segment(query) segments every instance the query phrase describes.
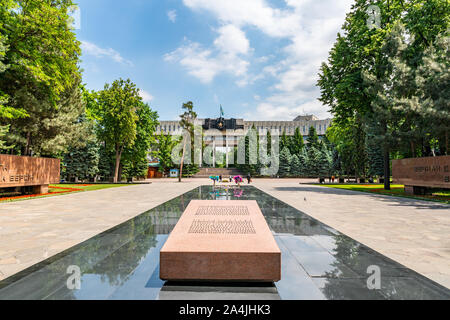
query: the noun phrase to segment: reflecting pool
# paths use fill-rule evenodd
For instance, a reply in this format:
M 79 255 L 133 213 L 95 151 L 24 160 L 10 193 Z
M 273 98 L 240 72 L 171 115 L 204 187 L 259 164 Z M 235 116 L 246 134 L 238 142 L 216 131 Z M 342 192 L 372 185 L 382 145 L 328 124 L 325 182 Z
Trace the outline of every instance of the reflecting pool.
M 165 203 L 9 278 L 0 283 L 0 299 L 136 299 L 283 299 L 450 299 L 450 290 L 420 275 L 273 197 L 251 186 L 228 189 L 202 186 Z M 274 284 L 244 283 L 167 283 L 159 279 L 159 252 L 187 205 L 193 199 L 216 200 L 256 200 L 267 221 L 282 252 L 282 280 Z M 380 288 L 371 288 L 377 281 L 371 278 L 374 266 L 380 271 Z M 73 268 L 80 270 L 80 282 L 75 281 L 77 275 Z M 79 282 L 79 288 L 72 286 Z

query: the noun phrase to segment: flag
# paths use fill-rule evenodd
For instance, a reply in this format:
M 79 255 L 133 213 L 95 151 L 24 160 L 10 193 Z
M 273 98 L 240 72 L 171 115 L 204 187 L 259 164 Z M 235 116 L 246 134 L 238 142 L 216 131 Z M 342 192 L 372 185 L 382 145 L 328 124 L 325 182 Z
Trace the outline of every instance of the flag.
M 220 116 L 223 117 L 224 116 L 224 112 L 222 107 L 220 104 Z

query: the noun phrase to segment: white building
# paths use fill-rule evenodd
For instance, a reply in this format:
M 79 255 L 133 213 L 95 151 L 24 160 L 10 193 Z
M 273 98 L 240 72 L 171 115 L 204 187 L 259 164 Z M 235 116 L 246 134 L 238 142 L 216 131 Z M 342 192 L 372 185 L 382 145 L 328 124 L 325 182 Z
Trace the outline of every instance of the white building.
M 222 118 L 216 119 L 197 119 L 195 125 L 203 128 L 204 142 L 207 146 L 212 147 L 212 162 L 216 165 L 216 150 L 220 150 L 221 152 L 226 154 L 226 166 L 229 166 L 228 152 L 238 145 L 240 138 L 246 135 L 249 130 L 254 126 L 260 136 L 266 135 L 269 130 L 273 136 L 277 135 L 281 136 L 284 132 L 289 136 L 294 136 L 297 127 L 305 139 L 311 127 L 315 128 L 319 137 L 325 135 L 327 130 L 332 125 L 332 119 L 319 120 L 316 116 L 310 115 L 308 116 L 300 116 L 291 121 L 255 121 L 240 119 L 226 119 Z M 156 134 L 182 135 L 182 129 L 178 121 L 160 121 L 160 125 L 157 127 Z
M 318 118 L 312 115 L 307 116 L 300 116 L 292 121 L 255 121 L 240 119 L 222 119 L 224 124 L 224 128 L 220 129 L 215 126 L 221 119 L 197 119 L 196 124 L 203 127 L 205 131 L 205 140 L 208 141 L 221 136 L 226 136 L 231 140 L 235 140 L 244 135 L 254 126 L 260 135 L 265 134 L 269 130 L 272 134 L 277 134 L 281 136 L 285 131 L 288 136 L 293 136 L 297 128 L 299 128 L 302 135 L 306 137 L 308 135 L 310 127 L 315 127 L 318 135 L 321 136 L 325 135 L 327 130 L 331 125 L 332 119 L 319 120 Z M 160 126 L 157 127 L 157 135 L 162 133 L 176 135 L 182 132 L 179 121 L 160 121 Z

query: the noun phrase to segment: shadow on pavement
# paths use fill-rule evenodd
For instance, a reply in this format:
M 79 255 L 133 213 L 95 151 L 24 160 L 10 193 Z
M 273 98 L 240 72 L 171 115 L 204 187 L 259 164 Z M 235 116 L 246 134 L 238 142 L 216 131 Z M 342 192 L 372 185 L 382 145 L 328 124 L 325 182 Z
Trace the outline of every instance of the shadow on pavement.
M 418 209 L 446 210 L 450 209 L 450 205 L 445 204 L 436 202 L 406 198 L 385 195 L 366 192 L 355 191 L 324 187 L 316 186 L 300 186 L 298 187 L 274 187 L 274 190 L 278 191 L 287 192 L 303 192 L 318 193 L 326 195 L 364 195 L 369 196 L 374 199 L 382 201 L 390 205 L 395 206 L 414 207 Z

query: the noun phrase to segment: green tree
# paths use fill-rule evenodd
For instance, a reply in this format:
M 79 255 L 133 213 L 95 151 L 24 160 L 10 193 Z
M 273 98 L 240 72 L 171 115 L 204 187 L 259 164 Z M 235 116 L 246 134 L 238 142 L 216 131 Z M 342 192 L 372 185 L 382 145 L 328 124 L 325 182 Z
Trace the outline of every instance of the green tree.
M 284 130 L 281 136 L 280 143 L 280 150 L 284 150 L 282 149 L 287 148 L 291 150 L 292 146 L 291 145 L 291 141 L 290 137 L 288 137 L 285 130 Z
M 36 101 L 30 96 L 30 103 L 27 109 L 28 117 L 12 120 L 10 139 L 13 143 L 22 148 L 22 154 L 31 155 L 61 157 L 71 147 L 83 147 L 85 142 L 85 138 L 88 134 L 87 122 L 79 120 L 85 116 L 86 107 L 82 97 L 82 91 L 80 85 L 81 78 L 77 80 L 73 87 L 60 94 L 60 98 L 55 108 L 47 101 Z
M 115 155 L 114 174 L 113 179 L 114 183 L 118 183 L 119 169 L 123 152 L 125 148 L 132 147 L 136 141 L 137 131 L 137 123 L 139 119 L 137 113 L 137 109 L 142 103 L 142 99 L 139 95 L 139 89 L 137 89 L 135 84 L 128 80 L 119 79 L 115 81 L 110 85 L 106 84 L 103 90 L 99 92 L 95 97 L 97 101 L 88 105 L 92 108 L 89 112 L 97 122 L 97 130 L 100 140 L 105 142 L 107 150 L 113 150 Z
M 290 147 L 290 151 L 291 153 L 296 155 L 300 155 L 300 154 L 304 148 L 304 140 L 303 136 L 300 131 L 300 128 L 297 127 L 295 130 L 294 136 L 292 138 Z
M 410 144 L 411 154 L 415 154 L 416 146 L 422 139 L 422 145 L 429 145 L 432 138 L 423 132 L 424 122 L 404 105 L 417 106 L 417 94 L 412 75 L 421 62 L 424 52 L 435 40 L 438 35 L 448 30 L 449 16 L 449 3 L 445 0 L 420 0 L 412 1 L 390 0 L 379 0 L 374 3 L 368 0 L 357 0 L 349 13 L 343 26 L 343 35 L 339 34 L 327 62 L 322 65 L 318 84 L 321 89 L 321 101 L 330 106 L 332 112 L 335 117 L 334 122 L 343 129 L 350 123 L 368 119 L 381 129 L 384 138 L 375 143 L 383 145 L 384 173 L 387 177 L 385 189 L 389 189 L 389 164 L 390 152 L 405 148 L 406 141 Z M 374 4 L 381 9 L 381 28 L 370 29 L 365 25 L 368 18 L 367 7 Z M 403 36 L 407 37 L 409 45 L 400 51 L 398 45 L 406 42 L 395 40 L 392 32 L 401 20 L 406 27 Z M 360 138 L 354 149 L 361 150 L 367 140 L 362 138 L 363 134 L 356 134 Z M 367 73 L 373 77 L 367 82 Z M 341 164 L 346 165 L 344 157 Z M 378 86 L 373 87 L 378 81 Z
M 306 148 L 303 148 L 301 152 L 298 156 L 300 166 L 298 170 L 300 175 L 303 176 L 307 176 L 308 174 L 308 154 L 306 150 Z
M 172 150 L 180 141 L 172 138 L 174 137 L 168 134 L 163 133 L 157 136 L 153 148 L 152 155 L 159 160 L 160 164 L 160 169 L 159 167 L 160 172 L 165 173 L 171 168 L 175 166 L 172 161 Z
M 379 142 L 377 138 L 380 134 L 380 128 L 369 121 L 366 124 L 367 128 L 366 129 L 367 134 L 366 137 L 366 149 L 368 160 L 368 172 L 369 176 L 373 177 L 377 177 L 384 176 L 384 167 L 383 146 Z
M 4 142 L 4 137 L 5 137 L 9 130 L 9 127 L 7 126 L 0 126 L 0 151 L 3 150 L 11 149 L 13 147 L 11 146 L 7 146 L 5 140 Z
M 154 133 L 158 124 L 158 116 L 157 112 L 151 110 L 150 105 L 140 102 L 136 108 L 137 121 L 136 124 L 136 139 L 131 147 L 125 147 L 123 154 L 123 161 L 124 173 L 128 178 L 144 176 L 147 174 L 148 166 L 148 155 L 151 148 L 155 141 Z
M 194 111 L 194 107 L 193 102 L 189 101 L 189 102 L 183 104 L 182 109 L 186 111 L 180 116 L 181 120 L 180 121 L 180 126 L 184 129 L 183 142 L 183 147 L 180 165 L 179 182 L 183 181 L 182 180 L 184 160 L 185 161 L 186 148 L 188 140 L 193 138 L 195 129 L 194 124 L 198 114 Z
M 298 154 L 294 154 L 292 155 L 291 164 L 291 170 L 290 172 L 292 176 L 297 177 L 301 176 L 302 174 L 302 169 Z
M 280 157 L 279 162 L 280 160 L 279 169 L 279 176 L 282 177 L 286 177 L 290 175 L 291 169 L 291 165 L 292 157 L 288 148 L 284 147 L 280 153 Z
M 450 117 L 450 87 L 450 61 L 449 38 L 448 32 L 440 34 L 436 39 L 434 43 L 424 51 L 422 63 L 418 68 L 416 73 L 415 82 L 418 86 L 418 108 L 409 111 L 413 111 L 422 121 L 420 122 L 428 127 L 428 133 L 440 140 L 440 154 L 450 154 L 449 145 Z M 415 106 L 412 104 L 407 104 L 407 109 Z
M 71 91 L 79 83 L 80 74 L 78 66 L 79 58 L 81 53 L 80 46 L 68 24 L 69 19 L 68 10 L 73 4 L 70 0 L 47 1 L 37 0 L 5 0 L 0 7 L 0 31 L 3 51 L 0 55 L 4 64 L 8 66 L 0 78 L 0 96 L 8 99 L 7 105 L 0 107 L 2 116 L 11 119 L 30 115 L 25 119 L 18 121 L 10 121 L 12 134 L 10 135 L 22 148 L 22 154 L 30 155 L 32 151 L 48 153 L 42 143 L 37 148 L 33 142 L 40 143 L 41 137 L 34 137 L 34 133 L 41 132 L 37 129 L 44 119 L 53 119 L 53 114 L 59 110 L 59 103 L 63 94 Z M 52 134 L 47 140 L 51 140 L 56 137 Z M 59 153 L 59 149 L 51 153 Z
M 21 109 L 17 109 L 7 106 L 8 100 L 8 96 L 0 90 L 0 124 L 8 118 L 9 119 L 17 118 L 26 116 L 25 110 Z M 8 66 L 3 63 L 6 53 L 5 37 L 0 33 L 0 76 L 6 70 Z M 7 146 L 5 141 L 6 136 L 9 131 L 9 125 L 4 126 L 0 125 L 0 150 L 12 149 L 12 146 Z M 0 31 L 3 25 L 2 21 L 0 21 Z
M 260 149 L 260 138 L 255 126 L 253 125 L 247 133 L 243 139 L 243 143 L 241 142 L 245 150 L 245 163 L 241 164 L 237 164 L 236 167 L 241 171 L 247 174 L 250 173 L 252 176 L 259 175 L 261 170 L 262 166 L 259 155 L 265 152 L 265 150 Z
M 314 147 L 309 147 L 307 153 L 307 161 L 306 166 L 307 170 L 306 175 L 310 177 L 320 177 L 321 175 L 321 159 L 323 155 L 318 148 Z
M 85 180 L 95 177 L 99 172 L 100 149 L 98 143 L 95 141 L 87 143 L 84 147 L 78 148 L 70 148 L 68 153 L 64 156 L 63 163 L 64 168 L 62 174 L 68 181 Z
M 326 148 L 325 144 L 321 142 L 321 145 L 319 151 L 320 155 L 318 159 L 318 165 L 317 163 L 319 177 L 329 177 L 331 176 L 332 166 L 332 155 L 330 151 Z
M 406 82 L 412 81 L 407 78 L 400 76 L 400 72 L 395 69 L 408 67 L 402 65 L 401 56 L 404 52 L 406 48 L 406 42 L 404 38 L 404 29 L 399 22 L 386 37 L 382 46 L 381 55 L 384 57 L 385 63 L 383 71 L 374 72 L 364 71 L 363 76 L 364 80 L 367 84 L 367 91 L 373 98 L 371 103 L 372 111 L 371 115 L 373 120 L 381 129 L 376 138 L 382 147 L 384 156 L 384 167 L 385 187 L 386 191 L 390 189 L 390 157 L 391 149 L 398 145 L 398 137 L 406 132 L 403 126 L 403 131 L 399 131 L 400 124 L 403 119 L 404 113 L 398 108 L 396 108 L 396 102 L 403 99 L 407 99 L 411 97 L 411 92 L 410 87 Z M 411 72 L 409 71 L 402 71 L 403 74 Z
M 319 146 L 320 141 L 316 131 L 315 127 L 311 126 L 309 130 L 308 136 L 307 139 L 308 144 L 308 148 L 318 148 Z

